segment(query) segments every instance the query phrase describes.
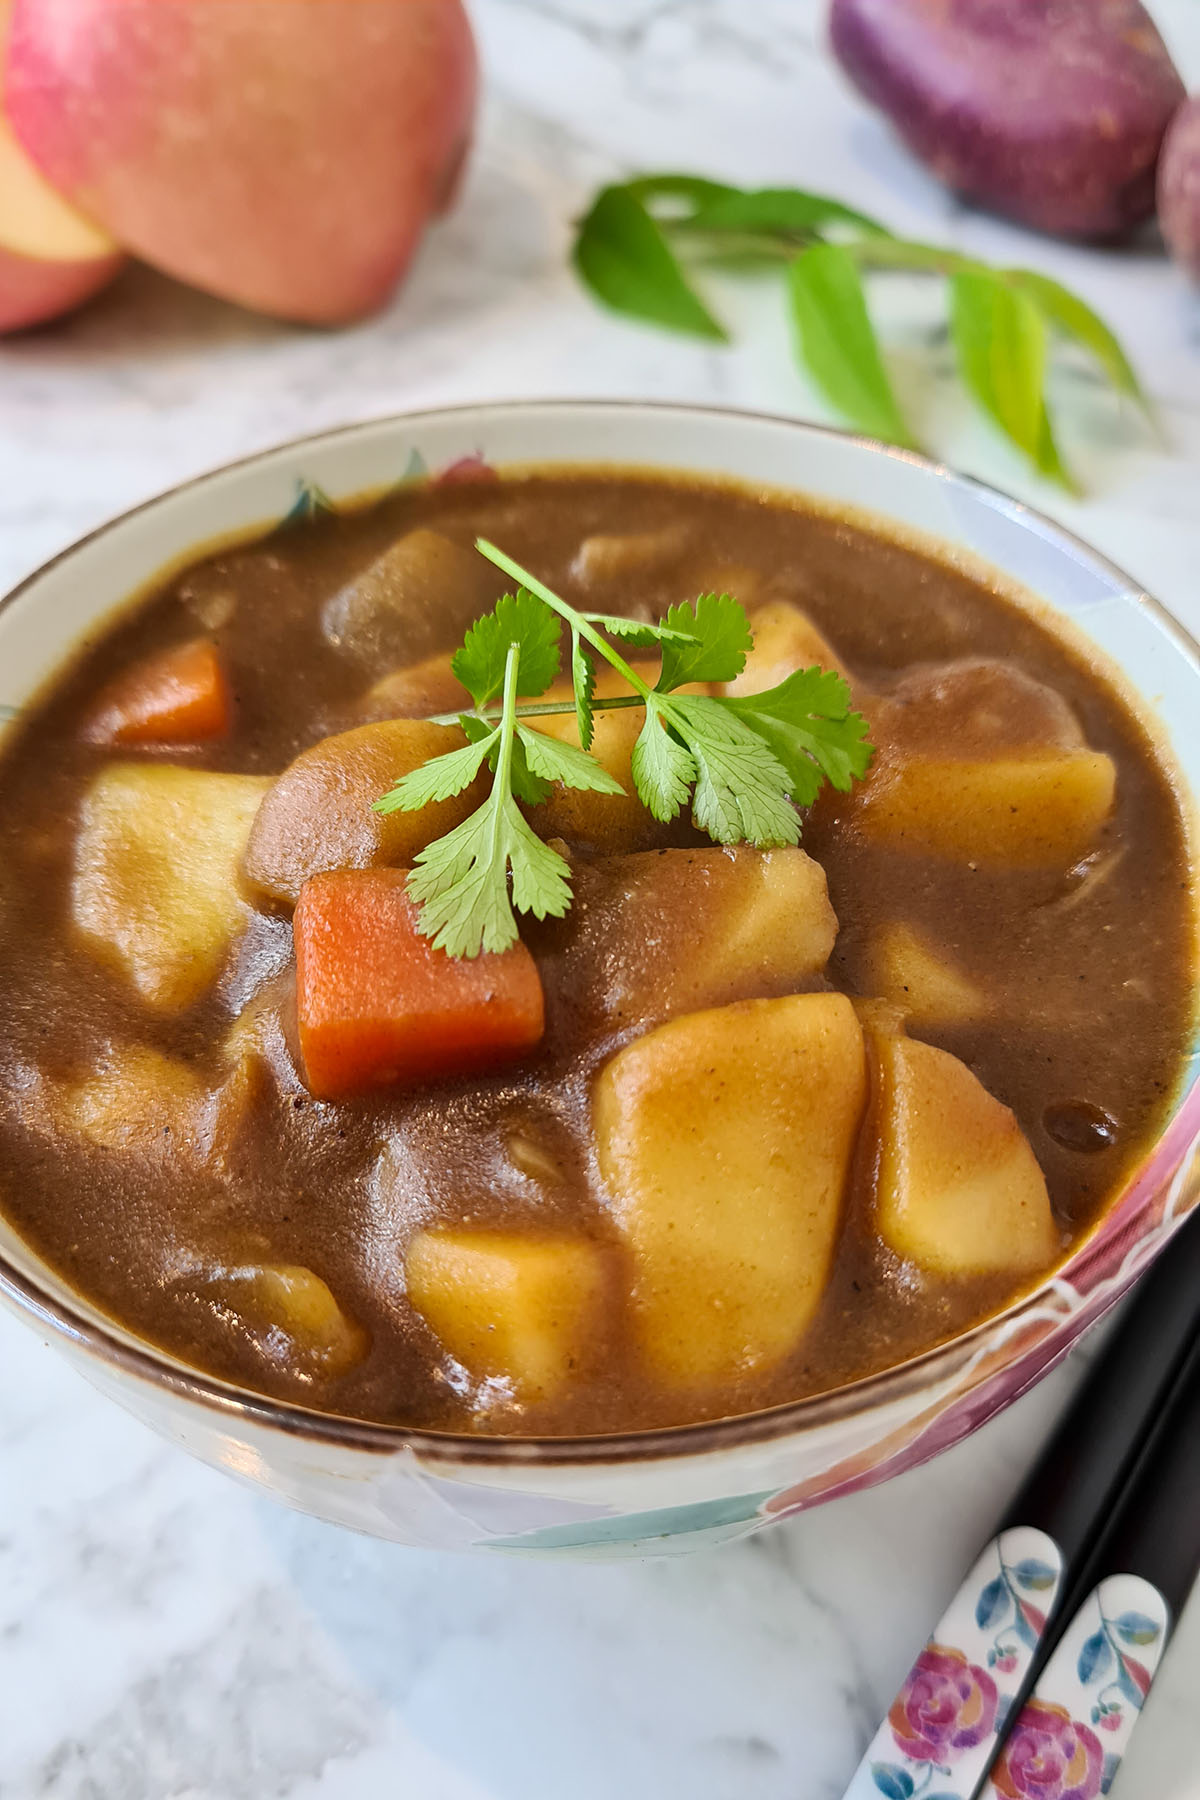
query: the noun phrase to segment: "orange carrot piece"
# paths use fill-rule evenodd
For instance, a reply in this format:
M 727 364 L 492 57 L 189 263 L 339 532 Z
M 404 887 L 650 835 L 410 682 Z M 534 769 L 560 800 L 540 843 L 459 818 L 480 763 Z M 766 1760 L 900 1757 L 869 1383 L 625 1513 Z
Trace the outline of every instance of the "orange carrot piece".
M 207 741 L 227 736 L 232 724 L 232 697 L 218 649 L 206 639 L 195 639 L 152 654 L 116 678 L 104 691 L 87 733 L 93 741 L 112 744 L 170 744 Z
M 416 930 L 417 909 L 406 893 L 407 871 L 399 869 L 335 870 L 313 876 L 302 886 L 294 917 L 300 1045 L 309 1089 L 318 1099 L 335 1099 L 390 1084 L 417 1084 L 499 1066 L 521 1056 L 540 1041 L 544 1028 L 544 995 L 534 960 L 523 945 L 470 960 L 451 959 Z

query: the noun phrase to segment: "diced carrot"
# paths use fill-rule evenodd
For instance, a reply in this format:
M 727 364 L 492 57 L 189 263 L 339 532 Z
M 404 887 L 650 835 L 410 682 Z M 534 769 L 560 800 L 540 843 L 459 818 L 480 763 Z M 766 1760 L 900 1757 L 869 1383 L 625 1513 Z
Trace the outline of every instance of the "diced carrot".
M 524 945 L 469 960 L 452 959 L 417 931 L 417 909 L 406 893 L 407 871 L 397 869 L 335 870 L 315 875 L 303 884 L 294 916 L 299 1034 L 308 1086 L 317 1099 L 336 1099 L 388 1084 L 412 1085 L 503 1065 L 538 1044 L 544 1031 L 544 996 L 535 963 Z
M 227 678 L 217 648 L 207 639 L 196 639 L 153 654 L 118 676 L 104 691 L 86 734 L 94 741 L 115 744 L 175 744 L 213 740 L 228 735 L 232 720 L 232 701 Z

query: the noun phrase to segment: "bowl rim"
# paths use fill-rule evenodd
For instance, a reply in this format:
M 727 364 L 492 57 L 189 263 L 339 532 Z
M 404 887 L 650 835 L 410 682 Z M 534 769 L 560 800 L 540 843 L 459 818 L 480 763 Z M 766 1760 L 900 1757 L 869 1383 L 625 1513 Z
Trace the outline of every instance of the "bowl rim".
M 139 1342 L 117 1322 L 87 1316 L 12 1263 L 0 1247 L 0 1296 L 35 1325 L 42 1325 L 99 1363 L 220 1415 L 311 1441 L 382 1455 L 412 1452 L 424 1461 L 505 1468 L 613 1464 L 696 1456 L 751 1444 L 762 1444 L 868 1412 L 879 1405 L 903 1400 L 979 1359 L 991 1339 L 1009 1337 L 1015 1349 L 981 1379 L 1018 1359 L 1026 1340 L 1019 1327 L 1045 1321 L 1045 1303 L 1062 1290 L 1064 1275 L 1096 1240 L 1090 1232 L 1063 1263 L 1000 1311 L 924 1352 L 837 1388 L 768 1408 L 685 1424 L 587 1436 L 548 1437 L 439 1431 L 359 1419 L 260 1394 L 194 1368 L 150 1342 Z M 389 427 L 409 429 L 465 414 L 503 415 L 545 411 L 668 414 L 719 425 L 730 419 L 788 428 L 802 435 L 832 438 L 913 466 L 974 498 L 1109 577 L 1133 603 L 1146 610 L 1200 670 L 1200 643 L 1143 585 L 1072 530 L 1004 491 L 915 451 L 830 425 L 759 409 L 651 399 L 553 397 L 540 399 L 467 402 L 384 414 L 290 438 L 202 471 L 112 516 L 41 563 L 0 598 L 1 615 L 51 572 L 124 523 L 198 488 L 279 455 Z M 1102 1304 L 1113 1304 L 1126 1285 L 1118 1280 Z M 1160 1144 L 1180 1114 L 1169 1116 L 1155 1143 Z M 252 541 L 252 531 L 237 533 L 239 541 Z

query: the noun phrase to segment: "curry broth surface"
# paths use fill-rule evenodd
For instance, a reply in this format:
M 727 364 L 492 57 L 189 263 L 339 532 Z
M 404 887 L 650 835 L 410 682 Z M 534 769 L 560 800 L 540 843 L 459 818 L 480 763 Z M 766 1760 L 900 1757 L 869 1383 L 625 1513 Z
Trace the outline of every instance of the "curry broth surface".
M 965 968 L 1008 997 L 990 1023 L 911 1033 L 952 1050 L 1017 1114 L 1044 1171 L 1065 1244 L 1089 1225 L 1154 1134 L 1177 1077 L 1192 1002 L 1191 926 L 1185 841 L 1178 800 L 1139 723 L 1114 692 L 1036 620 L 968 575 L 861 527 L 732 487 L 584 472 L 408 490 L 357 514 L 323 517 L 200 561 L 96 637 L 12 737 L 0 768 L 0 1198 L 15 1226 L 67 1280 L 134 1330 L 191 1362 L 266 1393 L 365 1418 L 452 1429 L 589 1434 L 750 1410 L 830 1388 L 942 1341 L 1012 1298 L 1012 1280 L 939 1281 L 899 1261 L 871 1232 L 864 1170 L 855 1173 L 826 1299 L 795 1353 L 770 1371 L 718 1392 L 663 1393 L 638 1368 L 615 1296 L 585 1376 L 552 1403 L 520 1408 L 502 1388 L 468 1381 L 404 1299 L 403 1251 L 412 1230 L 431 1221 L 544 1225 L 550 1218 L 614 1243 L 590 1146 L 589 1092 L 596 1069 L 631 1033 L 595 1031 L 564 978 L 562 952 L 587 905 L 587 867 L 581 869 L 575 923 L 522 927 L 547 986 L 550 1027 L 542 1052 L 502 1075 L 324 1105 L 285 1083 L 264 1086 L 222 1180 L 191 1176 L 179 1160 L 166 1181 L 125 1158 L 46 1129 L 43 1079 L 78 1077 L 110 1040 L 149 1041 L 217 1081 L 217 1047 L 235 1013 L 264 982 L 286 987 L 292 939 L 288 920 L 259 914 L 216 990 L 180 1018 L 158 1018 L 72 940 L 68 922 L 73 843 L 82 791 L 111 752 L 81 742 L 80 722 L 100 686 L 132 661 L 230 614 L 213 633 L 233 675 L 237 726 L 218 746 L 133 753 L 213 769 L 273 775 L 316 739 L 361 721 L 362 671 L 330 649 L 318 623 L 322 603 L 402 532 L 420 523 L 465 544 L 483 532 L 578 604 L 654 614 L 702 590 L 729 589 L 745 602 L 790 599 L 808 612 L 868 689 L 886 688 L 910 665 L 967 656 L 1006 659 L 1058 691 L 1076 712 L 1088 744 L 1117 761 L 1117 803 L 1098 848 L 1119 850 L 1111 875 L 1081 904 L 1061 872 L 985 870 L 866 841 L 820 803 L 805 825 L 804 848 L 824 865 L 840 930 L 827 981 L 852 994 L 869 992 L 864 952 L 872 927 L 894 918 L 929 927 Z M 187 1269 L 217 1241 L 315 1268 L 372 1340 L 367 1360 L 337 1380 L 302 1379 L 187 1281 Z M 635 534 L 683 525 L 678 552 L 599 602 L 571 574 L 579 543 L 591 533 Z M 1047 1108 L 1084 1100 L 1118 1123 L 1114 1143 L 1086 1153 L 1066 1148 L 1046 1130 Z M 477 608 L 449 596 L 410 623 L 409 662 L 453 647 Z M 504 1142 L 516 1130 L 551 1146 L 563 1179 L 536 1180 L 513 1164 Z

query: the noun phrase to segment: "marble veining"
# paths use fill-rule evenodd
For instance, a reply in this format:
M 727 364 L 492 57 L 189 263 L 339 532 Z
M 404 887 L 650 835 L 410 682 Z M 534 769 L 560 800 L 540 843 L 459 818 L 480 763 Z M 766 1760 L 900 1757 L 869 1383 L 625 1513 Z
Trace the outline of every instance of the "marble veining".
M 649 1564 L 555 1565 L 402 1551 L 280 1511 L 168 1447 L 93 1393 L 29 1331 L 0 1316 L 0 1795 L 5 1800 L 480 1800 L 837 1800 L 916 1649 L 993 1526 L 1088 1348 L 990 1427 L 925 1469 L 710 1554 Z M 950 460 L 1018 493 L 1093 539 L 1199 629 L 1200 303 L 1149 242 L 1109 254 L 1048 243 L 965 211 L 915 167 L 844 86 L 822 45 L 823 0 L 473 0 L 489 81 L 477 152 L 459 210 L 432 233 L 407 287 L 383 317 L 341 334 L 305 333 L 257 319 L 136 268 L 81 317 L 54 331 L 0 344 L 0 589 L 103 518 L 207 467 L 291 435 L 394 410 L 494 397 L 616 395 L 712 401 L 822 418 L 822 406 L 792 365 L 780 300 L 770 286 L 714 285 L 714 301 L 737 332 L 728 350 L 657 335 L 600 314 L 578 290 L 564 260 L 572 222 L 595 184 L 637 168 L 684 167 L 746 181 L 806 183 L 878 212 L 899 230 L 1042 268 L 1079 287 L 1123 333 L 1162 412 L 1169 448 L 1157 443 L 1072 359 L 1055 379 L 1065 443 L 1091 494 L 1075 502 L 1033 483 L 964 403 L 953 377 L 936 283 L 891 277 L 877 301 L 897 379 L 919 427 Z M 1186 1615 L 1114 1792 L 1128 1800 L 1199 1800 L 1200 1605 Z M 1155 0 L 1154 10 L 1188 79 L 1200 85 L 1200 19 L 1195 0 Z

